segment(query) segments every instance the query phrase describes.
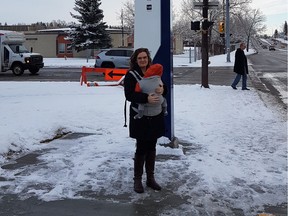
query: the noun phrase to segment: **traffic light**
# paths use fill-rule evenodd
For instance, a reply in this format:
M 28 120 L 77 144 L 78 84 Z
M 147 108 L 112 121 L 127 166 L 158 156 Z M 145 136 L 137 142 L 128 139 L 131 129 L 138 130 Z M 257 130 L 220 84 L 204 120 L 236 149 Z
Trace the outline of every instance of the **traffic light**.
M 194 21 L 196 22 L 191 21 L 191 30 L 198 31 L 196 30 L 200 30 L 200 21 Z
M 211 27 L 214 23 L 215 22 L 207 21 L 205 23 L 205 20 L 202 24 L 202 28 L 205 29 L 207 29 Z
M 222 20 L 219 24 L 219 31 L 220 33 L 224 33 L 225 29 L 225 24 Z

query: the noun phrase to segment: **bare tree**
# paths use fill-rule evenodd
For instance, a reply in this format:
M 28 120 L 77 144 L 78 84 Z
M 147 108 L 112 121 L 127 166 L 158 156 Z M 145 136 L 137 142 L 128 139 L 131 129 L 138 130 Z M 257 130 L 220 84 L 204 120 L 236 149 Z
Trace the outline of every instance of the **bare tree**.
M 173 23 L 173 32 L 176 34 L 181 36 L 185 42 L 187 42 L 192 43 L 190 42 L 196 43 L 201 41 L 201 34 L 200 32 L 196 32 L 191 30 L 191 21 L 193 21 L 200 20 L 202 16 L 201 11 L 202 10 L 194 10 L 193 7 L 193 1 L 195 0 L 182 0 L 179 11 L 176 16 L 176 18 Z M 201 0 L 197 0 L 198 2 Z
M 200 34 L 194 34 L 190 29 L 190 25 L 191 21 L 202 21 L 202 12 L 201 8 L 199 9 L 193 7 L 193 2 L 202 2 L 202 0 L 182 0 L 181 9 L 181 18 L 177 22 L 177 27 L 178 27 L 177 31 L 181 34 L 183 38 L 190 38 L 190 40 L 198 40 Z M 209 21 L 214 22 L 213 28 L 209 28 L 209 36 L 211 43 L 222 43 L 222 39 L 219 34 L 218 29 L 218 22 L 225 20 L 225 6 L 226 2 L 226 0 L 219 1 L 219 8 L 209 9 L 209 18 L 208 16 Z M 230 17 L 235 16 L 236 12 L 245 8 L 251 3 L 251 0 L 230 0 Z M 233 34 L 233 31 L 230 32 Z
M 266 28 L 261 24 L 264 22 L 265 18 L 260 12 L 259 10 L 253 10 L 248 6 L 253 0 L 230 0 L 230 17 L 231 21 L 230 30 L 233 36 L 232 37 L 234 41 L 243 40 L 248 40 L 247 47 L 248 50 L 250 37 L 258 32 L 262 31 Z M 175 7 L 173 7 L 173 33 L 181 36 L 184 40 L 197 42 L 201 41 L 201 32 L 195 32 L 191 30 L 191 21 L 202 21 L 202 8 L 194 8 L 193 2 L 202 2 L 202 0 L 182 0 L 179 12 L 175 11 Z M 214 23 L 213 27 L 209 28 L 209 34 L 211 43 L 222 43 L 222 39 L 219 34 L 218 29 L 218 23 L 224 20 L 226 15 L 225 12 L 225 5 L 227 1 L 223 0 L 219 2 L 219 7 L 215 9 L 209 9 L 209 21 L 215 22 Z M 135 5 L 135 0 L 126 0 L 119 14 L 119 19 L 123 19 L 124 26 L 129 28 L 134 29 Z
M 244 33 L 246 37 L 247 42 L 247 51 L 249 51 L 249 44 L 251 37 L 252 36 L 256 35 L 259 32 L 265 31 L 266 27 L 263 23 L 264 22 L 266 18 L 265 17 L 260 11 L 259 9 L 253 9 L 251 10 L 244 10 L 240 11 L 243 13 L 239 13 L 237 17 L 239 21 L 241 28 Z
M 121 10 L 121 12 L 119 14 L 119 19 L 123 19 L 123 25 L 131 29 L 134 29 L 134 25 L 135 11 L 135 0 L 126 0 L 126 2 L 124 2 L 123 7 Z

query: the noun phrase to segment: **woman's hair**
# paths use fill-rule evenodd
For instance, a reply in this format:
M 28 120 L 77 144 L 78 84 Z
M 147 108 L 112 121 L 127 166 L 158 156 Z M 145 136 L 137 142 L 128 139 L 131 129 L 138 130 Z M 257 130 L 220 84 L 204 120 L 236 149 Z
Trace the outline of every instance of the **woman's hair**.
M 139 53 L 144 52 L 147 54 L 148 58 L 148 63 L 147 68 L 151 65 L 152 61 L 149 50 L 146 48 L 139 48 L 137 49 L 136 49 L 130 58 L 130 66 L 129 70 L 138 70 L 140 69 L 138 64 L 137 63 L 137 58 L 139 54 Z

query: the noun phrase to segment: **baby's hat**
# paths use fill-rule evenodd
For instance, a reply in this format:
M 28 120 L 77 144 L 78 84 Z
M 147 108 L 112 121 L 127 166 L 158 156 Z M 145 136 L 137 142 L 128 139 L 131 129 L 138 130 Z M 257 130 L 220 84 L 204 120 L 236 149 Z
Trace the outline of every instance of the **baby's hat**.
M 145 77 L 153 76 L 158 75 L 158 76 L 162 76 L 163 70 L 163 66 L 160 64 L 152 64 L 147 70 L 145 74 Z

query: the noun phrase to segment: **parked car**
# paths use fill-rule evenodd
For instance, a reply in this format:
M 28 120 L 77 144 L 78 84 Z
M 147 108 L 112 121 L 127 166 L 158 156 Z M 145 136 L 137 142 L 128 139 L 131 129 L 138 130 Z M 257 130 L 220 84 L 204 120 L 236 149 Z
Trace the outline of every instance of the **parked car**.
M 275 47 L 272 45 L 270 45 L 269 48 L 270 52 L 271 50 L 275 51 Z
M 262 45 L 263 50 L 264 49 L 267 49 L 269 47 L 266 45 Z
M 95 63 L 95 67 L 108 68 L 129 68 L 129 64 L 130 58 L 133 52 L 133 49 L 131 48 L 112 48 L 110 49 L 104 50 L 99 53 L 96 57 Z

